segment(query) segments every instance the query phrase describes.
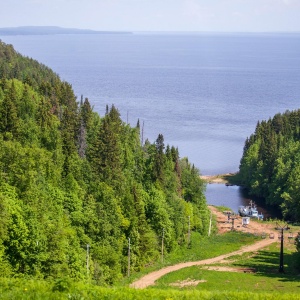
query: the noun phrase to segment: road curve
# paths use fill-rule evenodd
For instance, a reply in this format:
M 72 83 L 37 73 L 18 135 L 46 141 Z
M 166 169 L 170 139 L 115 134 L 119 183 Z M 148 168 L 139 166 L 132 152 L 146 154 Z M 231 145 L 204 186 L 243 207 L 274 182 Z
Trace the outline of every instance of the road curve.
M 227 258 L 231 256 L 243 254 L 243 253 L 256 251 L 269 245 L 275 242 L 271 239 L 265 239 L 251 245 L 245 246 L 238 250 L 230 253 L 221 255 L 213 258 L 192 262 L 181 263 L 171 266 L 166 267 L 157 271 L 152 272 L 142 277 L 130 285 L 131 288 L 142 289 L 155 284 L 155 281 L 161 277 L 171 272 L 176 271 L 183 268 L 199 265 L 205 265 L 212 264 L 217 262 L 221 262 L 222 260 Z

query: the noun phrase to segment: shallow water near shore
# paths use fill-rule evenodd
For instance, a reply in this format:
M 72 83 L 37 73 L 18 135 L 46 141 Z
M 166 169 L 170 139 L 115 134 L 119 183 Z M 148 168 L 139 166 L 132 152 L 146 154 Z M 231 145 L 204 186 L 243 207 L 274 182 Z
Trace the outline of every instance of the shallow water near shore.
M 248 195 L 246 190 L 244 188 L 237 186 L 227 186 L 224 184 L 219 184 L 214 183 L 210 184 L 207 184 L 206 193 L 206 197 L 208 205 L 221 206 L 225 206 L 231 209 L 236 213 L 238 213 L 238 207 L 242 205 L 249 205 L 250 199 L 256 203 L 259 213 L 263 213 L 265 219 L 272 218 L 281 218 L 281 216 L 271 208 L 265 206 L 259 198 Z

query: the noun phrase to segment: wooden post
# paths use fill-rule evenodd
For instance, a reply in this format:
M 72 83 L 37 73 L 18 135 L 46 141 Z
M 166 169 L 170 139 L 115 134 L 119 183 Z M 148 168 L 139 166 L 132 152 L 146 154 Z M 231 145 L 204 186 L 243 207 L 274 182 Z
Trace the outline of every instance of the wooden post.
M 283 232 L 284 228 L 281 228 L 281 241 L 280 256 L 279 271 L 280 273 L 284 273 L 283 258 L 283 240 L 284 240 L 283 236 Z
M 161 254 L 161 258 L 163 264 L 164 258 L 164 227 L 163 230 L 162 235 L 162 239 Z
M 281 239 L 280 255 L 279 266 L 279 271 L 280 273 L 284 273 L 284 266 L 283 257 L 284 259 L 283 247 L 284 235 L 283 237 L 284 230 L 288 230 L 291 229 L 287 226 L 289 225 L 281 226 L 277 223 L 277 225 L 276 229 L 280 231 L 281 233 L 280 239 Z
M 190 245 L 190 216 L 188 216 L 188 245 Z
M 127 276 L 130 277 L 130 257 L 131 253 L 129 252 L 131 252 L 130 245 L 130 238 L 128 238 L 128 271 L 127 269 L 128 273 L 127 271 Z

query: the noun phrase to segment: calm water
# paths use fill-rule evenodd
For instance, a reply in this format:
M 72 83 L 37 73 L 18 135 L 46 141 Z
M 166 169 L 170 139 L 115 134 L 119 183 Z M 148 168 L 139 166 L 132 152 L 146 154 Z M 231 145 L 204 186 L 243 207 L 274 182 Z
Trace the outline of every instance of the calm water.
M 237 171 L 245 139 L 254 131 L 257 121 L 271 117 L 276 113 L 300 108 L 300 34 L 239 35 L 235 34 L 220 35 L 198 34 L 147 34 L 137 33 L 130 35 L 67 35 L 45 36 L 6 36 L 0 37 L 4 42 L 13 44 L 20 53 L 32 57 L 49 66 L 65 80 L 71 83 L 78 98 L 82 94 L 90 100 L 96 111 L 103 115 L 106 104 L 115 104 L 121 113 L 123 120 L 135 125 L 138 119 L 144 123 L 144 134 L 152 143 L 161 132 L 164 136 L 166 144 L 177 146 L 182 157 L 187 156 L 203 174 L 214 174 Z
M 262 202 L 262 200 L 256 197 L 250 196 L 247 193 L 243 188 L 236 186 L 228 186 L 228 187 L 224 184 L 208 184 L 206 191 L 206 196 L 208 204 L 219 206 L 225 206 L 231 209 L 236 213 L 238 213 L 238 207 L 241 205 L 249 205 L 250 201 L 251 200 L 255 202 L 257 206 L 259 213 L 263 213 L 265 218 L 273 217 L 281 218 L 281 215 L 273 209 L 269 207 L 267 208 Z

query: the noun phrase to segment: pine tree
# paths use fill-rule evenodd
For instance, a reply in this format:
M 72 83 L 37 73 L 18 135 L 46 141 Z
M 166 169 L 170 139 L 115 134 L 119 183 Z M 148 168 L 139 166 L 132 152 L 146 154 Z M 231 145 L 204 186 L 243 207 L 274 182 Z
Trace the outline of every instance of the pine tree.
M 12 81 L 11 85 L 8 92 L 6 93 L 2 103 L 0 107 L 0 130 L 1 132 L 6 134 L 6 137 L 8 136 L 7 134 L 9 133 L 15 138 L 18 136 L 19 124 L 17 106 L 17 93 L 16 91 L 14 82 Z
M 164 142 L 164 138 L 162 134 L 159 134 L 157 140 L 156 138 L 155 149 L 156 149 L 154 161 L 153 172 L 154 179 L 157 180 L 162 183 L 164 182 L 164 176 L 165 160 L 164 147 L 165 149 Z

